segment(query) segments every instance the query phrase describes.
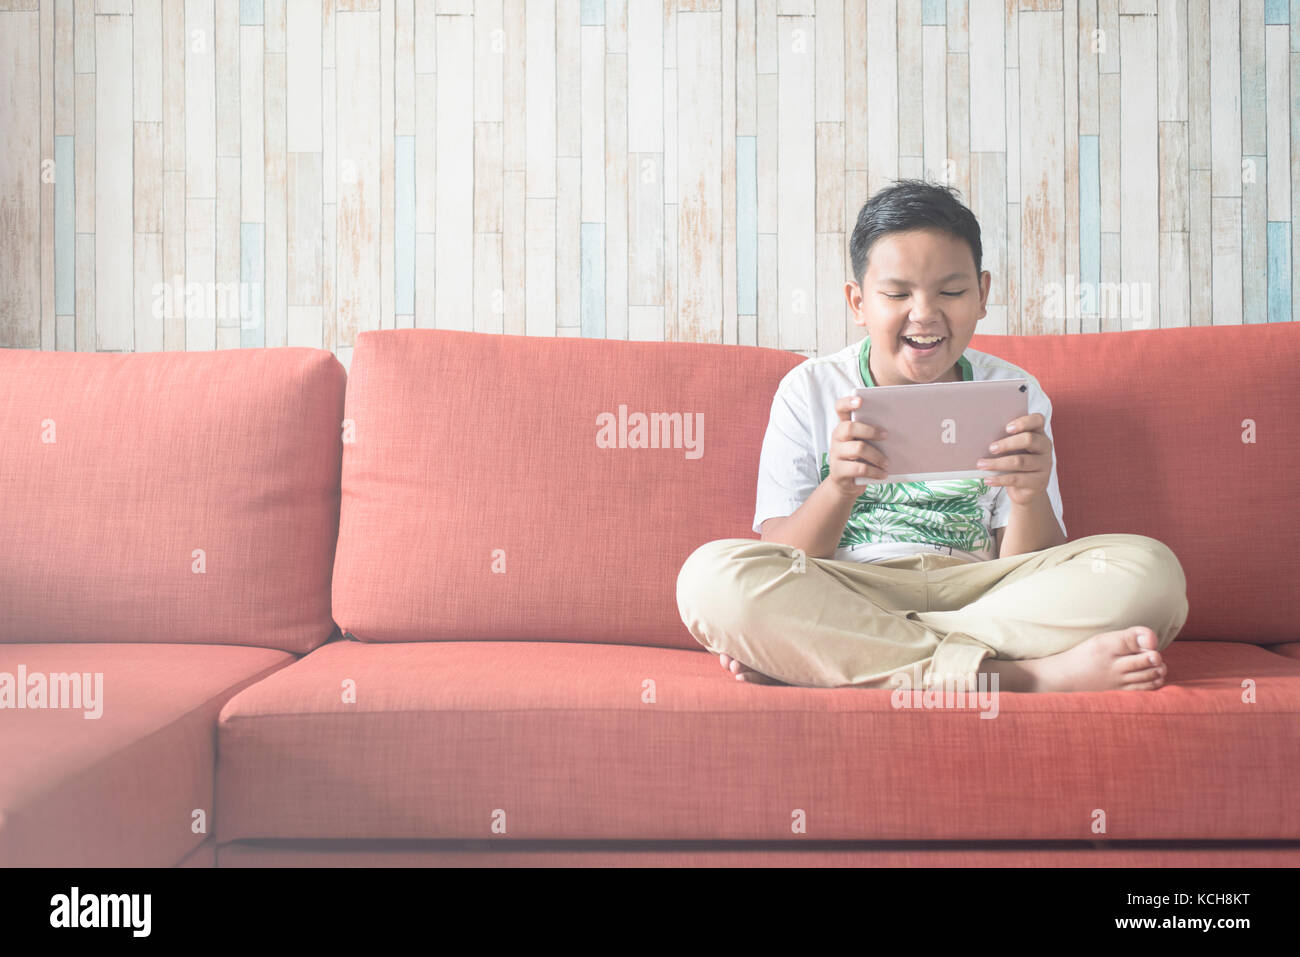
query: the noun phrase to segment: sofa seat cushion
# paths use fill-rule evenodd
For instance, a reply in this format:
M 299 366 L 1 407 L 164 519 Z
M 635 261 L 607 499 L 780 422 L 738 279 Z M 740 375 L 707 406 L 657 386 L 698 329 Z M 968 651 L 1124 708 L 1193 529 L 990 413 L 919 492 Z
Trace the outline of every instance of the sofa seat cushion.
M 698 651 L 596 643 L 455 641 L 380 644 L 332 642 L 230 699 L 218 725 L 217 835 L 219 844 L 246 839 L 478 839 L 971 840 L 1298 839 L 1300 829 L 1300 661 L 1236 642 L 1175 642 L 1167 652 L 1169 685 L 1157 692 L 998 695 L 996 718 L 981 718 L 979 710 L 898 709 L 890 691 L 751 686 L 728 679 L 713 656 Z
M 205 833 L 195 833 L 193 811 L 202 810 L 211 834 L 216 717 L 230 695 L 294 659 L 283 651 L 252 647 L 182 644 L 14 643 L 0 646 L 0 866 L 173 866 L 204 841 Z M 44 695 L 44 707 L 13 708 L 20 675 L 29 691 L 28 704 L 36 703 L 33 688 L 72 688 L 56 675 L 91 674 L 85 688 L 101 688 L 74 708 L 49 706 L 70 701 L 62 692 Z

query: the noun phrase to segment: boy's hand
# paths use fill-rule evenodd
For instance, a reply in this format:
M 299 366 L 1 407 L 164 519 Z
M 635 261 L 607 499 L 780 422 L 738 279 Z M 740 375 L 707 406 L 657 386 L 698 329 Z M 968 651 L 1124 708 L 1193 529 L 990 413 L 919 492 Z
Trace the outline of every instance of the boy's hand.
M 1043 431 L 1045 420 L 1041 413 L 1034 413 L 1013 420 L 1008 426 L 1009 435 L 995 442 L 989 458 L 979 460 L 975 465 L 979 468 L 1007 472 L 1011 474 L 983 478 L 985 485 L 1006 487 L 1009 500 L 1018 505 L 1028 504 L 1047 489 L 1052 466 L 1053 444 Z
M 854 484 L 857 477 L 886 478 L 888 462 L 881 450 L 867 444 L 868 440 L 880 440 L 888 434 L 884 429 L 862 422 L 853 422 L 850 415 L 860 404 L 860 398 L 854 395 L 841 398 L 836 403 L 836 411 L 840 420 L 832 434 L 828 453 L 829 481 L 843 497 L 855 500 L 864 492 L 865 486 Z

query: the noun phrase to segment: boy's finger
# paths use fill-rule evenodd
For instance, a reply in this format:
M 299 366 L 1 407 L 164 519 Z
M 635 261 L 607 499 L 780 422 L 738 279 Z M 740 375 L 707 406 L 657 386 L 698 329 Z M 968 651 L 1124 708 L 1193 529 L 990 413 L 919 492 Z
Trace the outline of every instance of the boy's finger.
M 860 406 L 861 400 L 860 396 L 853 395 L 843 397 L 837 400 L 835 407 L 837 414 L 841 421 L 850 421 L 852 412 Z
M 1040 413 L 1030 413 L 1032 414 L 1014 419 L 1006 425 L 1006 432 L 1011 433 L 1041 430 L 1045 424 L 1045 417 Z

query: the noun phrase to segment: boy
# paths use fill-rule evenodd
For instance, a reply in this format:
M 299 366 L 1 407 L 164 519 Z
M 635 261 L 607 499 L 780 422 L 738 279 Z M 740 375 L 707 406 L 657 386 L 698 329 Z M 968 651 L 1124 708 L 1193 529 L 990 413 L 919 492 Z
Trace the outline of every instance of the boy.
M 809 359 L 787 374 L 777 388 L 761 453 L 754 529 L 763 539 L 727 539 L 704 544 L 687 559 L 678 577 L 678 607 L 689 630 L 737 680 L 817 687 L 939 687 L 987 673 L 986 682 L 1009 691 L 1152 690 L 1162 686 L 1167 671 L 1161 654 L 1187 620 L 1186 582 L 1179 560 L 1165 544 L 1142 535 L 1102 534 L 1067 543 L 1053 453 L 1050 402 L 1033 376 L 1009 362 L 966 347 L 985 313 L 992 275 L 982 270 L 979 223 L 950 187 L 901 179 L 869 199 L 860 212 L 849 247 L 856 280 L 844 285 L 855 323 L 867 330 L 863 340 L 831 355 Z M 868 441 L 885 437 L 879 423 L 851 422 L 855 388 L 1015 377 L 1028 379 L 1028 416 L 1016 419 L 977 467 L 1010 473 L 982 479 L 855 485 L 857 476 L 886 478 L 890 464 Z

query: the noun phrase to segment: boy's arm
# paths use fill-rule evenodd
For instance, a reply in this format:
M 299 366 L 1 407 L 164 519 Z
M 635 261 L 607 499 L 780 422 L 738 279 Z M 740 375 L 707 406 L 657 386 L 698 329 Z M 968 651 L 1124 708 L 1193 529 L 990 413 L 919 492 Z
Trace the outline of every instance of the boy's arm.
M 770 518 L 763 523 L 761 532 L 762 540 L 780 543 L 801 549 L 809 557 L 826 558 L 833 557 L 854 504 L 854 498 L 845 498 L 828 476 L 793 514 L 782 518 Z
M 1060 527 L 1048 495 L 1044 492 L 1025 505 L 1011 504 L 1009 524 L 995 530 L 998 558 L 1022 554 L 1063 544 L 1068 540 Z
M 835 408 L 839 421 L 832 434 L 828 456 L 829 474 L 790 515 L 766 519 L 760 527 L 762 540 L 776 542 L 801 549 L 808 557 L 829 558 L 834 556 L 855 502 L 865 489 L 855 484 L 856 477 L 885 478 L 887 461 L 878 449 L 868 444 L 868 440 L 884 438 L 884 430 L 870 424 L 852 421 L 852 411 L 860 405 L 860 399 L 854 395 L 838 399 Z

